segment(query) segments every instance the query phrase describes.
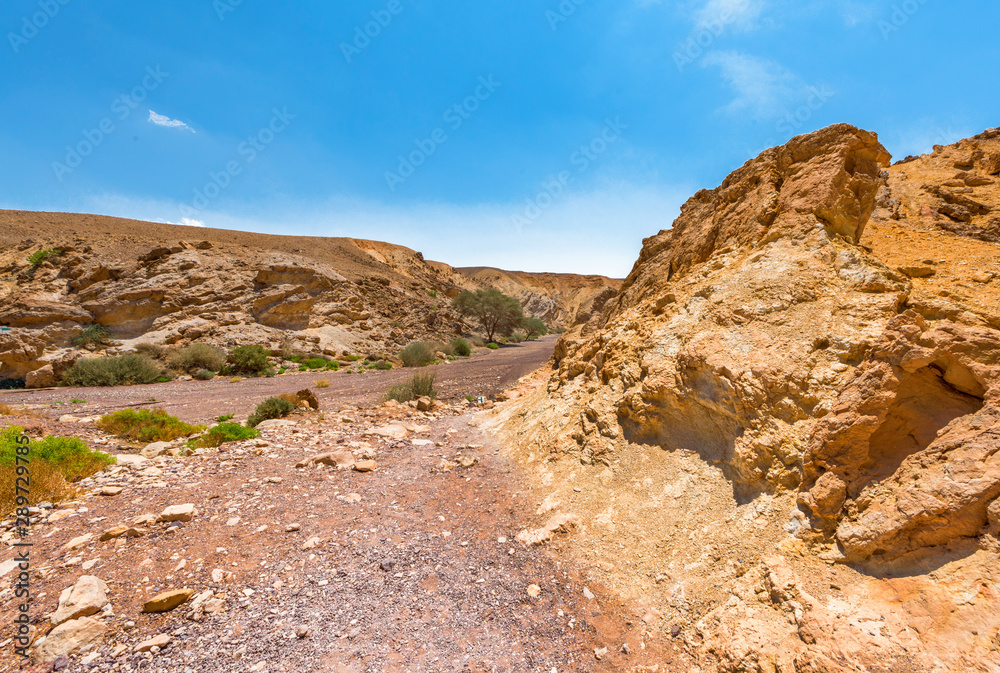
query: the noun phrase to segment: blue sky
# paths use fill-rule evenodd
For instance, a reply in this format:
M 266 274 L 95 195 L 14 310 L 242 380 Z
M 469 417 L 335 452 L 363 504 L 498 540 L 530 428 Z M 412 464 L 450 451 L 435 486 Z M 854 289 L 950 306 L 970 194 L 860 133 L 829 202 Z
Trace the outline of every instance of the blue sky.
M 662 0 L 553 0 L 468 3 L 386 0 L 328 3 L 305 0 L 285 6 L 251 0 L 173 0 L 169 3 L 117 3 L 76 0 L 8 0 L 0 10 L 0 154 L 0 208 L 75 211 L 275 233 L 362 237 L 401 243 L 449 264 L 626 275 L 644 238 L 670 225 L 682 202 L 699 188 L 711 187 L 764 148 L 841 120 L 875 131 L 897 159 L 1000 125 L 1000 93 L 994 68 L 1000 61 L 1000 3 L 946 3 L 942 0 Z

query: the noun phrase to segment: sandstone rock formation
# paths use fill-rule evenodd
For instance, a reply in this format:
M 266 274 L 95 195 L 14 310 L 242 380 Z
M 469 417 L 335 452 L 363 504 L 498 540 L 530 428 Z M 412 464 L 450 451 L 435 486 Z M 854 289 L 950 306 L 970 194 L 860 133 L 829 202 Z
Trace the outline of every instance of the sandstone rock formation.
M 138 343 L 180 345 L 200 340 L 223 346 L 262 344 L 277 352 L 285 343 L 305 352 L 390 356 L 414 339 L 450 339 L 473 328 L 450 308 L 449 297 L 464 289 L 486 288 L 491 280 L 438 263 L 425 261 L 420 253 L 391 244 L 353 239 L 282 237 L 207 229 L 196 230 L 205 240 L 180 240 L 194 233 L 187 227 L 82 215 L 4 211 L 0 215 L 0 325 L 12 330 L 0 333 L 0 379 L 31 379 L 32 388 L 52 385 L 75 360 L 89 352 L 73 346 L 73 341 L 90 325 L 106 326 L 118 347 L 112 353 L 131 349 Z M 552 327 L 571 326 L 599 295 L 613 293 L 620 283 L 604 277 L 505 273 L 502 289 L 523 299 L 529 314 L 544 318 Z M 55 253 L 28 262 L 32 254 L 59 250 Z
M 640 257 L 617 295 L 594 318 L 559 341 L 546 387 L 520 392 L 490 423 L 506 433 L 524 461 L 537 461 L 541 455 L 555 467 L 538 469 L 578 478 L 582 461 L 596 494 L 591 512 L 608 532 L 578 542 L 591 554 L 609 544 L 603 535 L 618 534 L 625 495 L 611 486 L 621 480 L 655 493 L 659 475 L 668 480 L 649 503 L 629 507 L 663 509 L 663 499 L 728 483 L 731 501 L 717 514 L 732 530 L 717 530 L 720 520 L 646 524 L 666 530 L 674 525 L 687 533 L 656 544 L 664 563 L 682 553 L 690 563 L 659 575 L 675 588 L 663 598 L 678 619 L 702 620 L 699 635 L 687 643 L 714 669 L 724 671 L 892 670 L 892 664 L 872 653 L 879 644 L 864 628 L 850 632 L 835 627 L 835 619 L 860 611 L 859 603 L 893 571 L 914 576 L 907 592 L 921 591 L 935 582 L 926 569 L 960 558 L 955 583 L 984 582 L 989 562 L 996 562 L 996 503 L 1000 494 L 1000 307 L 991 284 L 1000 269 L 990 218 L 1000 200 L 993 174 L 1000 134 L 994 131 L 892 167 L 875 135 L 842 123 L 771 148 L 732 173 L 717 189 L 698 192 L 683 207 L 673 227 L 645 240 Z M 928 621 L 909 602 L 893 628 L 903 644 L 878 652 L 899 664 L 920 661 L 922 670 L 997 670 L 997 645 L 990 636 L 945 646 L 951 622 Z M 815 562 L 851 562 L 856 592 L 847 600 L 811 598 L 786 586 L 773 569 L 795 558 L 787 573 L 816 573 Z M 984 633 L 997 633 L 1000 599 L 991 592 L 973 603 Z M 688 598 L 685 586 L 727 582 L 699 606 Z M 963 596 L 940 591 L 934 610 L 946 615 L 949 601 L 962 606 Z M 741 537 L 753 530 L 731 522 L 758 521 L 760 545 Z M 789 554 L 782 561 L 764 557 L 777 543 Z M 763 584 L 766 609 L 748 608 Z M 669 452 L 658 460 L 645 450 L 649 446 Z

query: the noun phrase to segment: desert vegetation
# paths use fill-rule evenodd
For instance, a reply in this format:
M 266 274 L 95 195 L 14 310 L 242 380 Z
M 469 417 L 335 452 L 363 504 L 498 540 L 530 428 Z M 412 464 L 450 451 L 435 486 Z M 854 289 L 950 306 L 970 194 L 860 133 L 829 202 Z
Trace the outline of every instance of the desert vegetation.
M 404 382 L 390 387 L 383 397 L 383 401 L 394 400 L 401 403 L 405 403 L 420 397 L 428 397 L 432 399 L 436 399 L 436 392 L 434 388 L 435 374 L 417 374 Z
M 143 443 L 167 441 L 194 434 L 202 429 L 200 426 L 193 426 L 186 423 L 160 409 L 147 410 L 125 409 L 101 417 L 97 422 L 98 428 L 112 435 Z

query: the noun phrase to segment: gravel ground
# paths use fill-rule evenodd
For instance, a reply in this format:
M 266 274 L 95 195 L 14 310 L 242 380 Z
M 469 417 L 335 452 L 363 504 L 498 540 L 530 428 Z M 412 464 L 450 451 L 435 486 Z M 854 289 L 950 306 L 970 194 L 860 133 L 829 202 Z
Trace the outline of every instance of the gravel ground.
M 473 673 L 516 671 L 689 671 L 678 643 L 643 621 L 644 607 L 626 602 L 588 577 L 588 565 L 570 556 L 564 534 L 545 547 L 525 547 L 513 541 L 519 531 L 543 523 L 518 466 L 506 462 L 492 436 L 484 434 L 462 404 L 444 405 L 431 415 L 403 408 L 358 408 L 329 403 L 335 390 L 323 389 L 324 419 L 305 414 L 296 426 L 265 430 L 263 438 L 203 451 L 192 458 L 159 458 L 146 466 L 103 473 L 81 484 L 86 495 L 60 509 L 77 509 L 77 515 L 34 527 L 33 621 L 43 635 L 60 592 L 88 573 L 109 583 L 112 612 L 102 618 L 110 630 L 100 647 L 59 662 L 68 671 L 144 671 L 193 673 L 203 671 L 326 671 L 344 673 L 467 671 Z M 469 381 L 514 381 L 532 359 L 545 361 L 551 340 L 438 367 L 445 385 L 458 387 Z M 181 588 L 210 591 L 225 603 L 224 612 L 192 621 L 186 605 L 164 614 L 141 614 L 142 603 L 157 592 Z M 139 515 L 193 502 L 198 514 L 174 532 L 157 523 L 142 537 L 98 542 L 96 536 Z M 324 466 L 297 468 L 296 463 L 316 453 L 344 447 L 376 457 L 378 469 L 365 473 Z M 219 412 L 220 405 L 195 411 L 164 392 L 174 390 L 188 405 L 213 382 L 153 387 L 170 411 L 191 409 L 188 420 L 202 420 Z M 103 448 L 121 446 L 88 424 L 26 419 L 36 424 L 35 432 L 72 432 Z M 404 371 L 352 376 L 354 400 L 374 396 Z M 267 393 L 303 388 L 307 376 L 286 384 L 282 377 L 229 385 L 220 391 L 245 390 L 247 383 L 269 387 Z M 159 653 L 134 653 L 135 644 L 159 634 L 171 635 L 171 643 Z M 410 426 L 403 439 L 373 436 L 371 430 L 390 421 Z M 114 395 L 132 390 L 87 390 L 89 399 L 110 405 Z M 0 671 L 21 667 L 7 644 L 0 653 Z M 96 538 L 77 550 L 63 551 L 66 542 L 87 532 Z M 0 622 L 10 624 L 14 601 L 4 598 Z M 441 468 L 462 456 L 476 461 L 469 467 Z M 125 488 L 112 498 L 96 494 L 108 484 Z M 49 671 L 51 663 L 24 670 Z
M 203 422 L 224 414 L 233 413 L 239 418 L 245 418 L 259 402 L 270 396 L 294 392 L 313 385 L 315 381 L 324 379 L 330 382 L 329 388 L 313 389 L 324 406 L 376 404 L 390 386 L 402 382 L 416 373 L 434 373 L 440 399 L 458 399 L 468 396 L 488 396 L 499 392 L 547 362 L 559 337 L 552 335 L 537 340 L 504 346 L 498 350 L 476 349 L 471 357 L 420 369 L 370 370 L 360 374 L 343 371 L 334 372 L 286 374 L 271 378 L 245 379 L 238 383 L 230 383 L 228 378 L 219 377 L 211 381 L 176 381 L 153 385 L 103 388 L 58 388 L 34 390 L 0 391 L 0 402 L 12 405 L 50 405 L 62 413 L 78 415 L 96 415 L 134 405 L 153 406 L 163 409 L 187 422 Z M 87 400 L 87 404 L 69 404 L 73 398 Z

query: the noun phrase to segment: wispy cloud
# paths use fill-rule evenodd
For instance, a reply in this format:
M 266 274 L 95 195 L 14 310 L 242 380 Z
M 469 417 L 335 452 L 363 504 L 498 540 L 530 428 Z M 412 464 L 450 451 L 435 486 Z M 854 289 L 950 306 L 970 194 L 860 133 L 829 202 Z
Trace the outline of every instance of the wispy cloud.
M 793 101 L 800 97 L 806 88 L 805 83 L 796 75 L 776 62 L 747 54 L 731 52 L 711 52 L 702 60 L 702 65 L 718 67 L 724 80 L 734 91 L 735 97 L 725 110 L 736 115 L 747 113 L 756 119 L 772 118 L 780 113 Z
M 728 26 L 735 30 L 749 30 L 755 27 L 765 7 L 765 0 L 707 0 L 695 13 L 695 28 L 699 30 L 716 26 Z
M 185 129 L 195 133 L 194 129 L 193 129 L 185 123 L 179 120 L 173 119 L 150 110 L 148 121 L 156 125 L 165 127 Z
M 206 226 L 204 222 L 199 220 L 188 218 L 182 218 L 180 224 L 187 226 L 198 227 L 204 227 Z

